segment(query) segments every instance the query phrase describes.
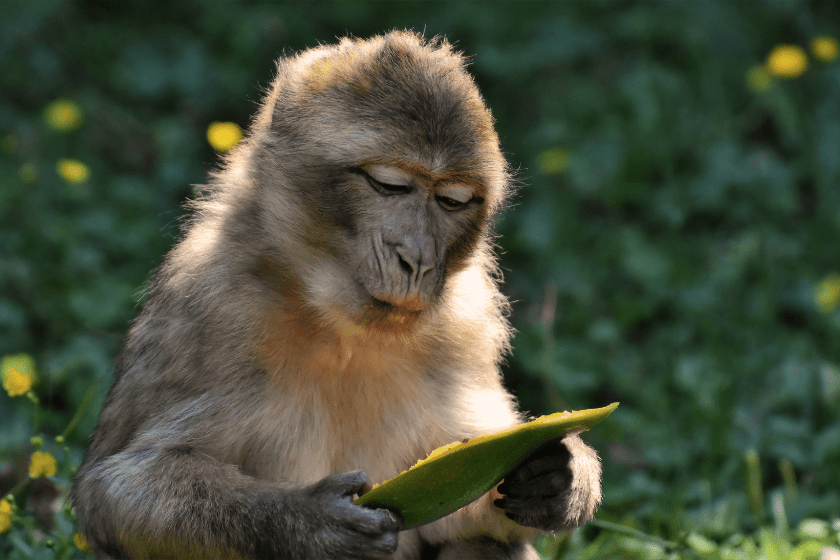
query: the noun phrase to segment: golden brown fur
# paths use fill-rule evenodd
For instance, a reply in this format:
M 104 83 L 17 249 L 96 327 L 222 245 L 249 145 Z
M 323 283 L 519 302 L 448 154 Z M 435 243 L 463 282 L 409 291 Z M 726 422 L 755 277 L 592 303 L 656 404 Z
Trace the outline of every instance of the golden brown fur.
M 540 529 L 573 528 L 590 517 L 600 499 L 599 466 L 596 454 L 576 438 L 568 438 L 512 474 L 505 509 L 495 506 L 490 495 L 435 523 L 397 535 L 397 521 L 390 513 L 351 505 L 348 495 L 365 490 L 363 471 L 374 484 L 396 475 L 440 445 L 509 427 L 521 421 L 512 397 L 502 386 L 498 364 L 508 350 L 510 333 L 490 243 L 492 218 L 504 205 L 510 182 L 489 113 L 461 59 L 445 41 L 429 41 L 405 31 L 365 40 L 346 39 L 279 61 L 277 76 L 243 143 L 231 154 L 197 203 L 183 236 L 154 277 L 148 301 L 129 332 L 119 369 L 71 496 L 84 532 L 99 558 L 418 558 L 439 552 L 439 558 L 534 558 L 535 553 L 526 541 Z M 552 496 L 532 496 L 537 476 L 542 488 L 557 488 Z

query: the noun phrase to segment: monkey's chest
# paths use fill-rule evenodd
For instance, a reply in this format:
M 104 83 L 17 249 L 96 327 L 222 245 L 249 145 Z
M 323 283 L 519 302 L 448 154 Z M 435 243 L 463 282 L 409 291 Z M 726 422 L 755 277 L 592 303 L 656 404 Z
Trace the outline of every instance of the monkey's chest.
M 341 371 L 332 376 L 310 374 L 307 383 L 288 383 L 275 389 L 271 400 L 274 413 L 267 436 L 270 443 L 262 447 L 275 450 L 273 458 L 264 464 L 266 478 L 304 484 L 317 481 L 330 474 L 358 470 L 364 471 L 373 482 L 380 482 L 397 474 L 425 456 L 431 449 L 449 441 L 440 429 L 445 417 L 444 408 L 433 396 L 435 392 L 424 386 L 422 371 L 407 379 L 398 368 L 395 373 Z

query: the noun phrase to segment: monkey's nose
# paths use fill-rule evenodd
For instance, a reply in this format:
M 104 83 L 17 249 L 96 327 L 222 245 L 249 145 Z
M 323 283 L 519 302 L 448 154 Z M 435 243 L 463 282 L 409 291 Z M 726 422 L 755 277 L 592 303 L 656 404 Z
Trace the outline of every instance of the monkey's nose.
M 396 248 L 395 251 L 399 261 L 400 267 L 409 275 L 409 293 L 415 293 L 419 292 L 424 276 L 434 268 L 428 265 L 423 265 L 419 256 L 413 259 L 404 248 Z

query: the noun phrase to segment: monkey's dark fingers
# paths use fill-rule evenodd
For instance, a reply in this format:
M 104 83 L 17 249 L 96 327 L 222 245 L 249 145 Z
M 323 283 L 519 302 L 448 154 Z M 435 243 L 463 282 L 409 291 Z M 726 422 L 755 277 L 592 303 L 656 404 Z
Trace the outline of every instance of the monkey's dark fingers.
M 397 533 L 402 527 L 402 523 L 397 515 L 387 509 L 372 509 L 346 502 L 335 504 L 335 510 L 336 517 L 344 527 L 366 536 L 376 536 L 388 533 Z
M 344 497 L 352 497 L 354 494 L 361 495 L 369 491 L 373 487 L 366 474 L 360 471 L 355 471 L 328 476 L 310 487 L 310 491 L 317 494 L 332 494 Z
M 554 440 L 542 446 L 505 477 L 505 481 L 499 488 L 499 492 L 505 493 L 511 484 L 532 479 L 544 473 L 553 472 L 560 470 L 569 470 L 568 464 L 571 458 L 571 454 L 565 444 L 560 440 Z
M 508 481 L 498 487 L 498 492 L 509 498 L 515 499 L 520 498 L 545 497 L 551 497 L 556 496 L 568 490 L 572 482 L 572 472 L 568 469 L 562 469 L 545 473 L 530 479 L 520 481 L 516 480 Z
M 567 525 L 566 519 L 567 515 L 565 501 L 559 500 L 519 500 L 505 499 L 503 504 L 506 516 L 518 524 L 545 530 L 556 530 Z
M 359 541 L 351 547 L 351 553 L 346 555 L 342 555 L 341 558 L 350 558 L 362 560 L 369 560 L 390 559 L 397 549 L 399 541 L 397 533 L 387 533 L 375 539 L 367 539 L 363 541 Z
M 401 524 L 397 516 L 386 510 L 381 509 L 373 510 L 342 501 L 335 506 L 335 518 L 340 524 L 333 529 L 335 548 L 340 558 L 353 558 L 368 559 L 389 558 L 396 550 L 399 538 L 398 534 Z
M 391 558 L 398 548 L 399 540 L 397 532 L 390 532 L 382 535 L 373 541 L 367 551 L 363 551 L 364 555 L 362 556 L 365 560 L 373 558 L 381 558 L 386 559 Z
M 388 559 L 396 551 L 398 544 L 398 533 L 392 532 L 373 537 L 364 536 L 346 529 L 340 529 L 323 532 L 321 536 L 325 552 L 322 556 L 326 558 L 339 560 L 371 560 Z
M 318 519 L 313 528 L 317 531 L 316 541 L 323 552 L 313 557 L 335 560 L 376 560 L 388 558 L 396 550 L 401 523 L 398 517 L 389 511 L 381 509 L 372 509 L 354 504 L 347 496 L 360 490 L 368 482 L 363 473 L 345 473 L 340 475 L 329 476 L 308 488 L 310 498 L 314 498 L 318 511 L 316 515 Z

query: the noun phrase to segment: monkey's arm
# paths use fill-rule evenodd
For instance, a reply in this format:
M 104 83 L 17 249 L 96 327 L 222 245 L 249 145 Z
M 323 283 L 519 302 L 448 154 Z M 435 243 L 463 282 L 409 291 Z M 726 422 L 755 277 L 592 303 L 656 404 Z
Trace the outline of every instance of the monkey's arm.
M 168 430 L 158 428 L 142 434 L 123 450 L 87 465 L 79 472 L 74 489 L 74 503 L 83 531 L 100 557 L 149 559 L 229 559 L 388 558 L 396 548 L 399 521 L 386 510 L 372 510 L 351 504 L 352 494 L 363 492 L 369 483 L 363 473 L 347 473 L 328 477 L 310 486 L 300 487 L 268 483 L 245 475 L 237 466 L 220 461 L 180 437 L 178 443 L 160 435 Z

